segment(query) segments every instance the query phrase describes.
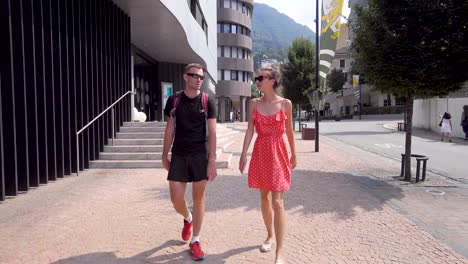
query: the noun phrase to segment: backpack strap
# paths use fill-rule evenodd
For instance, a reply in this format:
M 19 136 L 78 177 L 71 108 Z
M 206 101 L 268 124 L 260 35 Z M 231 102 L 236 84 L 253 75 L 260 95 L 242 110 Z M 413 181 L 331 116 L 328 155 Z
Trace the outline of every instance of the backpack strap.
M 180 101 L 180 96 L 183 91 L 177 91 L 175 94 L 174 98 L 173 107 L 174 108 L 176 108 L 178 105 Z
M 202 92 L 202 94 L 201 103 L 204 110 L 205 116 L 206 120 L 208 116 L 208 103 L 209 97 L 208 93 Z

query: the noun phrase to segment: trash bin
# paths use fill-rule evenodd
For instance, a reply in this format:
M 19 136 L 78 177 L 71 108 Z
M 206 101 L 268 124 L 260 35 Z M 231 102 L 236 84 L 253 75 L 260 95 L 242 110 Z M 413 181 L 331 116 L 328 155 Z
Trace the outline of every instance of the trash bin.
M 304 127 L 302 130 L 302 140 L 315 140 L 315 128 L 308 128 Z

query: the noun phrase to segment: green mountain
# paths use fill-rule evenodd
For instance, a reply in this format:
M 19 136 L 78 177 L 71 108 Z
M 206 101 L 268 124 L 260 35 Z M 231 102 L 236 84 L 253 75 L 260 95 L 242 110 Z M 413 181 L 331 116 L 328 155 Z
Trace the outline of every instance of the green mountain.
M 287 56 L 287 52 L 294 38 L 302 36 L 309 38 L 315 43 L 315 33 L 308 27 L 297 23 L 288 16 L 265 4 L 258 3 L 254 3 L 253 17 L 252 21 L 253 41 L 253 47 L 254 69 L 258 69 L 262 57 L 267 58 L 281 60 Z

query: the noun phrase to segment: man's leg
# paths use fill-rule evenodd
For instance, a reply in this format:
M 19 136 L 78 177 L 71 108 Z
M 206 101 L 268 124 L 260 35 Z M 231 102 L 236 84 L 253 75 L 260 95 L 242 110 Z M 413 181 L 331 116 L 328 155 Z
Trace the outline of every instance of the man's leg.
M 193 196 L 193 236 L 199 236 L 200 232 L 203 222 L 205 210 L 205 192 L 207 181 L 205 180 L 201 180 L 203 181 L 193 182 L 193 192 L 192 190 Z
M 177 213 L 181 214 L 184 218 L 188 218 L 190 215 L 185 199 L 184 199 L 186 187 L 186 183 L 184 182 L 169 181 L 171 199 L 173 206 Z
M 192 260 L 199 261 L 204 259 L 205 255 L 201 247 L 199 240 L 200 231 L 203 223 L 204 214 L 205 210 L 205 189 L 207 181 L 205 180 L 197 181 L 193 183 L 193 234 L 192 240 L 189 245 L 192 256 Z

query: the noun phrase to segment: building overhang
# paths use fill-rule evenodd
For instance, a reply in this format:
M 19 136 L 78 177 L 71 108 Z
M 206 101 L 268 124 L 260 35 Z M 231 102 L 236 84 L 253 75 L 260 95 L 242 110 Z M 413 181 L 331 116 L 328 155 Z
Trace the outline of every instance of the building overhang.
M 172 7 L 171 1 L 149 0 L 113 0 L 113 2 L 126 12 L 130 16 L 131 22 L 131 38 L 132 44 L 152 58 L 161 62 L 168 62 L 185 64 L 193 62 L 201 63 L 208 71 L 212 66 L 208 58 L 204 58 L 203 52 L 208 53 L 202 49 L 208 49 L 206 41 L 198 40 L 199 43 L 190 43 L 190 39 L 186 31 L 201 31 L 196 33 L 202 38 L 206 39 L 204 32 L 191 14 L 187 1 L 179 1 L 178 9 L 183 9 L 178 12 L 185 12 L 187 15 L 180 19 L 180 14 L 175 14 L 171 11 Z M 183 23 L 189 19 L 190 23 Z M 205 47 L 201 45 L 204 41 Z

